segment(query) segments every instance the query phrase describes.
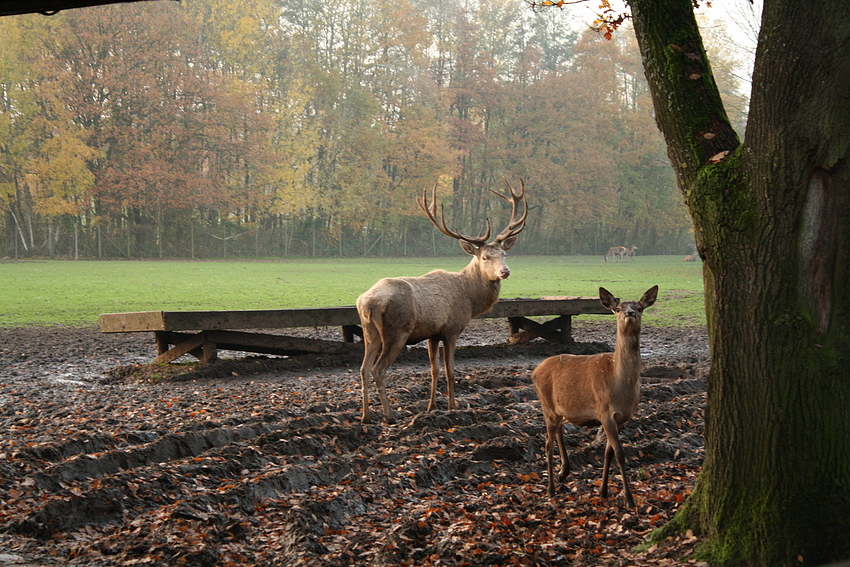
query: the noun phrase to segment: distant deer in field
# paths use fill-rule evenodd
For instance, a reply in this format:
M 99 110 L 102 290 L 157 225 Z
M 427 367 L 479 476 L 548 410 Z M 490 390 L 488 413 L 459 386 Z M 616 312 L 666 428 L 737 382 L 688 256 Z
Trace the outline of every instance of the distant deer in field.
M 684 257 L 684 261 L 687 262 L 693 262 L 700 258 L 699 254 L 696 248 L 693 248 L 693 253 Z
M 393 418 L 385 388 L 385 374 L 406 344 L 414 344 L 428 338 L 431 378 L 431 388 L 428 412 L 435 408 L 439 365 L 439 342 L 443 342 L 443 356 L 446 372 L 449 410 L 455 409 L 454 386 L 454 354 L 458 337 L 472 318 L 490 309 L 498 298 L 502 281 L 512 273 L 505 262 L 506 252 L 512 248 L 524 227 L 528 211 L 524 183 L 521 178 L 521 189 L 517 193 L 505 179 L 510 197 L 495 193 L 512 204 L 512 212 L 508 225 L 491 243 L 487 243 L 491 233 L 490 220 L 486 220 L 486 232 L 476 237 L 465 236 L 446 227 L 444 211 L 441 207 L 441 223 L 436 218 L 436 183 L 429 204 L 426 190 L 421 201 L 417 199 L 418 206 L 442 233 L 458 240 L 462 249 L 473 257 L 460 273 L 435 270 L 419 277 L 384 278 L 359 297 L 356 303 L 363 331 L 364 356 L 360 371 L 362 390 L 362 421 L 369 422 L 371 418 L 368 393 L 370 375 L 374 377 L 385 419 L 392 423 Z M 522 215 L 517 214 L 522 203 Z
M 634 245 L 629 248 L 622 246 L 616 246 L 609 248 L 607 252 L 604 257 L 606 263 L 609 257 L 615 258 L 619 258 L 620 262 L 624 261 L 625 257 L 630 257 L 633 261 L 636 254 L 635 251 L 639 248 Z
M 553 467 L 554 443 L 557 442 L 562 461 L 558 481 L 562 483 L 571 469 L 563 438 L 563 425 L 565 421 L 581 426 L 603 426 L 607 441 L 604 457 L 601 496 L 607 499 L 609 470 L 612 457 L 616 457 L 623 479 L 626 502 L 629 507 L 634 507 L 634 502 L 626 473 L 625 460 L 618 433 L 635 412 L 639 402 L 641 361 L 640 348 L 641 319 L 643 310 L 655 303 L 659 286 L 652 286 L 639 301 L 621 301 L 603 288 L 599 289 L 601 304 L 615 313 L 617 324 L 615 352 L 590 355 L 560 355 L 547 358 L 532 372 L 532 379 L 542 407 L 546 429 L 545 453 L 548 476 L 548 493 L 551 498 L 555 495 Z
M 626 251 L 626 248 L 622 246 L 615 246 L 609 248 L 604 257 L 604 261 L 607 263 L 609 257 L 612 257 L 612 259 L 619 258 L 621 262 L 623 257 Z

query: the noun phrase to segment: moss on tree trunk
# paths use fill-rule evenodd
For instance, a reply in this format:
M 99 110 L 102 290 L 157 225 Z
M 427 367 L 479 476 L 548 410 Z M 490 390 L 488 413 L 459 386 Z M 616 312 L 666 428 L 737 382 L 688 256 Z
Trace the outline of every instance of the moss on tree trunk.
M 634 22 L 657 115 L 679 183 L 694 220 L 699 251 L 705 262 L 706 303 L 712 352 L 706 424 L 706 459 L 695 490 L 670 528 L 695 528 L 704 536 L 703 552 L 716 563 L 731 565 L 813 565 L 850 557 L 850 305 L 850 168 L 850 107 L 845 92 L 850 80 L 850 3 L 767 1 L 755 70 L 747 137 L 742 146 L 726 120 L 694 20 L 690 0 L 632 0 Z

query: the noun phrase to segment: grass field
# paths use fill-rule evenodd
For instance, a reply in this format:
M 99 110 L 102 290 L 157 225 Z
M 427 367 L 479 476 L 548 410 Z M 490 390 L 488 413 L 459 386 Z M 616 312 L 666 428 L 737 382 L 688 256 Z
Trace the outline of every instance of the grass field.
M 353 305 L 358 295 L 382 277 L 420 275 L 434 268 L 460 270 L 467 262 L 467 257 L 459 253 L 457 257 L 402 259 L 365 259 L 359 258 L 298 260 L 191 262 L 177 261 L 29 261 L 0 263 L 0 327 L 63 325 L 96 326 L 100 313 L 157 310 L 209 310 L 264 309 Z M 554 256 L 510 256 L 507 261 L 514 274 L 503 283 L 501 298 L 561 295 L 596 296 L 601 285 L 622 299 L 638 299 L 645 290 L 656 284 L 660 286 L 659 301 L 644 317 L 645 323 L 660 325 L 704 325 L 702 264 L 683 262 L 681 256 L 638 256 L 634 262 L 604 263 L 600 257 Z

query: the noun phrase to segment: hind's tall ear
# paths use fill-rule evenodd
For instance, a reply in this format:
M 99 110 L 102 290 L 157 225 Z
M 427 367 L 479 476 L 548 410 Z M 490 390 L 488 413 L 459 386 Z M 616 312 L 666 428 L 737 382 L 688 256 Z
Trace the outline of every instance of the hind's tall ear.
M 656 300 L 658 291 L 658 286 L 656 285 L 646 291 L 640 301 L 642 308 L 646 308 L 654 304 Z
M 613 310 L 619 303 L 619 298 L 614 297 L 609 291 L 602 287 L 599 287 L 599 294 L 600 300 L 603 306 L 609 309 Z

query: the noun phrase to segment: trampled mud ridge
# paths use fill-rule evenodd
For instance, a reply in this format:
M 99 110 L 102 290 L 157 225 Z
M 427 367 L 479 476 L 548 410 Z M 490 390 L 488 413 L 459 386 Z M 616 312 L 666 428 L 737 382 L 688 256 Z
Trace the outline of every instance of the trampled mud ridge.
M 595 443 L 596 430 L 566 426 L 573 472 L 553 500 L 546 497 L 543 455 L 544 427 L 530 375 L 543 357 L 570 349 L 554 345 L 489 346 L 504 340 L 504 331 L 490 322 L 474 322 L 458 359 L 458 410 L 426 412 L 429 379 L 424 349 L 413 349 L 392 369 L 388 387 L 398 421 L 394 424 L 360 424 L 359 359 L 300 360 L 254 357 L 202 366 L 177 365 L 167 372 L 148 364 L 154 354 L 150 336 L 100 335 L 95 329 L 0 329 L 0 419 L 5 432 L 0 449 L 0 564 L 75 565 L 562 565 L 667 564 L 680 549 L 675 541 L 638 555 L 632 548 L 669 518 L 690 490 L 702 458 L 703 409 L 708 358 L 702 329 L 645 329 L 643 391 L 639 413 L 622 432 L 638 509 L 626 509 L 618 473 L 612 478 L 610 499 L 598 498 L 602 445 Z M 574 331 L 582 352 L 597 351 L 614 342 L 609 325 L 587 325 Z

